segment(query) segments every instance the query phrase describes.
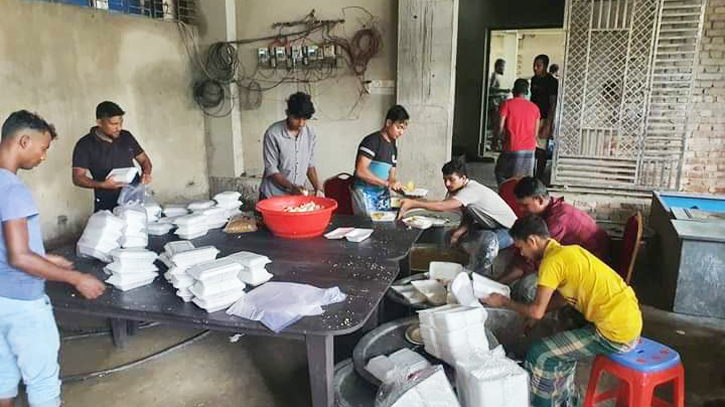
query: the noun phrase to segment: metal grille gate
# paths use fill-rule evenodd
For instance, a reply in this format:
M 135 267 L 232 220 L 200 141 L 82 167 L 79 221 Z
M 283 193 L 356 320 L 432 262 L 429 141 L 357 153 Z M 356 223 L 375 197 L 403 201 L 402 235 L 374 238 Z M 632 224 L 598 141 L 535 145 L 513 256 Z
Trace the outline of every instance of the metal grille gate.
M 566 56 L 558 110 L 558 145 L 551 182 L 557 185 L 640 190 L 678 188 L 685 141 L 688 131 L 687 122 L 690 106 L 695 64 L 706 0 L 567 0 L 566 28 L 567 33 Z

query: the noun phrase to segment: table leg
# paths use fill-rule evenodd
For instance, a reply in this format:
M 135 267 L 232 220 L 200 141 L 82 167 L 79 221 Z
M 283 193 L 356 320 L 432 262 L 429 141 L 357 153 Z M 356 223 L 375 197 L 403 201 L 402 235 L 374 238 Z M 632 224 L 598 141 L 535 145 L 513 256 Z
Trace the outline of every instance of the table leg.
M 133 336 L 137 334 L 139 330 L 140 321 L 127 321 L 127 331 L 129 336 Z
M 334 390 L 333 385 L 334 367 L 333 336 L 306 335 L 306 343 L 312 400 L 312 407 L 334 407 Z
M 128 321 L 123 319 L 111 318 L 111 327 L 114 347 L 121 349 L 125 348 L 128 342 Z

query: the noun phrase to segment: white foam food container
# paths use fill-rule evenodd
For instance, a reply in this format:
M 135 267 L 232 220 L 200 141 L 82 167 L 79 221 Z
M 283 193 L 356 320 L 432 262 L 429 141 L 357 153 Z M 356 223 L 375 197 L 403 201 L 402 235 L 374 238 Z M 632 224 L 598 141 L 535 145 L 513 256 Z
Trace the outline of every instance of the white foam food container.
M 171 282 L 173 275 L 168 271 L 164 273 L 163 276 L 168 282 Z
M 439 347 L 430 343 L 426 343 L 423 350 L 439 359 L 440 359 L 453 366 L 459 361 L 468 358 L 475 350 L 468 347 L 451 348 Z
M 263 267 L 259 268 L 251 269 L 245 269 L 239 272 L 238 278 L 245 283 L 253 286 L 257 286 L 266 282 L 270 280 L 274 275 L 270 273 Z
M 529 407 L 529 380 L 528 373 L 515 362 L 505 357 L 492 355 L 495 351 L 485 353 L 475 353 L 457 362 L 455 366 L 458 395 L 463 407 Z
M 446 303 L 447 293 L 446 286 L 440 283 L 435 280 L 418 280 L 410 282 L 418 291 L 422 293 L 431 304 L 438 305 L 442 305 Z
M 143 280 L 139 280 L 134 282 L 121 281 L 121 277 L 118 275 L 113 275 L 106 280 L 106 282 L 123 291 L 127 291 L 144 286 L 151 284 L 156 277 L 156 273 L 152 276 L 150 276 Z
M 114 229 L 120 231 L 124 228 L 125 224 L 124 220 L 114 215 L 107 210 L 97 212 L 90 217 L 87 223 L 86 228 L 107 228 Z
M 95 258 L 106 263 L 111 263 L 112 259 L 108 253 L 109 252 L 104 252 L 97 249 L 91 246 L 84 245 L 79 242 L 77 245 L 77 253 L 81 256 L 90 257 Z
M 114 210 L 114 214 L 124 219 L 126 223 L 133 222 L 146 223 L 148 218 L 146 210 L 141 206 L 117 206 Z
M 161 223 L 155 222 L 153 223 L 149 223 L 147 229 L 149 235 L 158 236 L 162 236 L 168 234 L 175 226 L 169 223 Z
M 189 289 L 196 297 L 208 300 L 215 298 L 213 297 L 223 296 L 230 292 L 242 290 L 246 287 L 238 278 L 236 278 L 226 280 L 213 284 L 205 284 L 199 280 Z
M 188 215 L 180 216 L 174 220 L 174 224 L 178 226 L 191 226 L 206 225 L 206 218 L 199 214 L 190 214 Z
M 449 262 L 444 262 L 434 261 L 429 263 L 429 277 L 430 279 L 443 281 L 445 283 L 452 281 L 458 274 L 464 271 L 463 266 L 457 263 Z
M 484 308 L 476 307 L 461 307 L 456 309 L 437 312 L 432 315 L 432 327 L 440 331 L 445 331 L 462 329 L 470 325 L 479 324 L 485 322 L 486 313 Z
M 101 253 L 103 257 L 108 258 L 111 251 L 112 251 L 120 247 L 119 243 L 115 241 L 90 241 L 82 238 L 78 241 L 77 246 L 78 250 L 83 254 L 91 253 Z
M 242 194 L 237 191 L 225 191 L 220 193 L 218 193 L 212 198 L 218 202 L 221 201 L 236 201 L 240 199 Z
M 244 291 L 240 290 L 239 291 L 233 292 L 226 296 L 222 296 L 215 298 L 212 300 L 207 300 L 196 297 L 192 300 L 196 305 L 210 313 L 220 311 L 228 308 L 229 307 L 245 295 Z
M 433 321 L 432 317 L 434 313 L 446 311 L 461 308 L 461 306 L 457 304 L 450 304 L 441 306 L 417 311 L 419 318 L 420 324 L 433 327 Z
M 331 240 L 335 240 L 344 238 L 348 233 L 349 233 L 356 229 L 353 227 L 339 227 L 332 231 L 325 234 L 324 237 Z
M 177 291 L 176 295 L 181 298 L 184 302 L 191 302 L 194 297 L 192 293 L 191 293 L 187 290 L 185 291 L 181 290 L 177 290 Z
M 184 267 L 174 266 L 168 270 L 168 273 L 173 276 L 174 275 L 188 275 L 186 272 L 187 269 Z
M 217 207 L 211 207 L 197 212 L 203 216 L 212 217 L 225 217 L 226 213 L 226 209 L 225 208 Z
M 403 219 L 403 221 L 407 226 L 423 230 L 430 228 L 434 224 L 430 220 L 424 219 L 422 217 L 413 216 Z
M 373 232 L 373 229 L 360 229 L 356 228 L 356 229 L 349 233 L 345 235 L 345 239 L 351 242 L 359 243 L 369 238 Z
M 184 207 L 168 207 L 168 206 L 164 208 L 163 212 L 162 212 L 165 217 L 170 218 L 174 218 L 183 216 L 188 215 L 189 211 Z
M 221 221 L 212 222 L 208 223 L 208 229 L 218 229 L 223 227 L 226 226 L 226 225 L 228 221 L 226 220 L 219 220 Z
M 217 207 L 224 208 L 226 211 L 226 215 L 229 216 L 230 212 L 230 210 L 239 209 L 243 203 L 239 201 L 218 201 L 217 206 Z
M 179 226 L 175 233 L 178 235 L 179 234 L 194 234 L 201 233 L 205 234 L 209 229 L 208 224 L 203 224 L 205 225 L 193 225 L 189 226 L 185 225 Z
M 122 230 L 109 227 L 98 228 L 92 227 L 87 227 L 84 231 L 81 236 L 84 240 L 91 241 L 118 241 L 123 235 Z
M 455 348 L 463 346 L 468 346 L 474 348 L 481 348 L 488 350 L 487 339 L 483 322 L 478 324 L 469 326 L 458 330 L 446 331 L 440 331 L 429 326 L 421 326 L 421 336 L 425 343 L 431 342 L 435 345 L 441 347 Z
M 504 296 L 510 298 L 510 287 L 476 273 L 472 273 L 473 283 L 473 287 L 474 295 L 478 298 L 485 298 L 489 296 L 493 293 L 496 293 Z
M 147 272 L 143 273 L 122 274 L 114 273 L 112 274 L 113 282 L 120 284 L 134 284 L 138 282 L 145 281 L 157 277 L 157 273 L 153 272 Z
M 139 173 L 138 169 L 134 167 L 127 167 L 123 168 L 117 168 L 110 171 L 107 176 L 106 179 L 113 177 L 117 182 L 121 183 L 130 184 Z
M 418 371 L 422 370 L 431 366 L 431 365 L 424 357 L 408 348 L 403 348 L 387 356 L 389 359 L 397 368 L 405 371 L 407 376 Z
M 213 207 L 216 203 L 215 201 L 211 200 L 201 200 L 199 201 L 194 201 L 190 203 L 187 205 L 187 209 L 191 211 L 199 211 Z
M 428 299 L 423 294 L 414 287 L 410 285 L 400 285 L 398 286 L 391 286 L 392 289 L 401 295 L 411 304 L 419 304 L 424 302 Z
M 176 265 L 180 267 L 186 268 L 206 262 L 209 262 L 215 259 L 219 252 L 220 251 L 213 246 L 205 246 L 177 253 L 171 257 L 171 261 Z
M 175 288 L 180 289 L 187 289 L 195 284 L 196 280 L 191 277 L 187 275 L 172 275 L 170 281 Z
M 111 252 L 114 261 L 124 264 L 149 264 L 154 262 L 159 256 L 154 252 L 149 250 L 136 248 L 130 249 L 117 249 Z
M 144 273 L 157 272 L 158 268 L 152 263 L 142 264 L 130 266 L 122 263 L 116 262 L 112 262 L 106 266 L 106 269 L 114 273 L 121 274 L 133 274 Z
M 221 277 L 230 273 L 237 277 L 239 273 L 243 268 L 239 263 L 227 258 L 224 258 L 213 261 L 196 265 L 188 269 L 187 273 L 196 279 L 203 281 Z
M 169 242 L 164 245 L 164 251 L 166 255 L 170 258 L 176 254 L 195 249 L 195 247 L 193 243 L 189 241 L 181 240 L 183 241 L 177 241 Z
M 376 378 L 384 383 L 388 383 L 392 381 L 397 377 L 395 369 L 396 367 L 388 357 L 384 355 L 379 355 L 369 360 L 366 366 L 366 370 Z
M 131 237 L 125 236 L 120 239 L 121 247 L 125 249 L 134 248 L 145 248 L 148 244 L 148 239 L 146 236 L 142 237 Z
M 246 268 L 252 268 L 263 267 L 267 264 L 273 262 L 266 256 L 253 253 L 252 252 L 242 251 L 243 252 L 238 252 L 228 256 L 226 258 L 234 261 Z

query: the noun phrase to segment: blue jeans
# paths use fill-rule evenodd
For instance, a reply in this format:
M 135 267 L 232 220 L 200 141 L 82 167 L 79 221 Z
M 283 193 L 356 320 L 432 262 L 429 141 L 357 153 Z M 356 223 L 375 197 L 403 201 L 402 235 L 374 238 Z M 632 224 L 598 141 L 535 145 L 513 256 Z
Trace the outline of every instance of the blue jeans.
M 509 234 L 509 229 L 501 227 L 496 229 L 485 229 L 479 226 L 471 226 L 466 236 L 463 241 L 463 248 L 470 256 L 468 267 L 472 271 L 485 276 L 489 276 L 492 270 L 493 263 L 498 254 L 499 250 L 507 248 L 513 245 L 513 240 Z
M 49 299 L 45 296 L 41 299 L 30 301 L 17 300 L 0 297 L 0 400 L 16 398 L 18 391 L 18 385 L 21 377 L 26 386 L 30 407 L 60 407 L 60 389 L 58 355 L 60 344 L 58 331 Z

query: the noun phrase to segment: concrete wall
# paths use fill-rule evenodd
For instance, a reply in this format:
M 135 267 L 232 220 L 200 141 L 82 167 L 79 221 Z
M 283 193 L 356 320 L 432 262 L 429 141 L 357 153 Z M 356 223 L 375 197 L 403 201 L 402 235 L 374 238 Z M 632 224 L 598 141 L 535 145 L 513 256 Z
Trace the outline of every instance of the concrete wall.
M 395 102 L 394 94 L 384 95 L 376 94 L 360 96 L 360 82 L 345 65 L 338 69 L 335 78 L 307 85 L 301 84 L 284 84 L 263 93 L 261 106 L 253 110 L 242 110 L 241 118 L 244 170 L 247 176 L 259 176 L 263 173 L 262 150 L 262 140 L 265 130 L 274 122 L 285 118 L 286 98 L 297 90 L 311 93 L 317 112 L 313 120 L 307 123 L 317 132 L 318 140 L 316 153 L 318 173 L 323 180 L 340 172 L 352 172 L 358 144 L 363 137 L 381 128 L 388 108 Z M 371 12 L 378 20 L 377 28 L 382 32 L 384 44 L 381 54 L 371 60 L 364 80 L 396 80 L 397 2 L 388 0 L 361 0 L 357 1 L 315 0 L 304 2 L 285 0 L 275 1 L 273 8 L 268 0 L 237 0 L 237 33 L 239 39 L 269 36 L 277 32 L 270 27 L 275 22 L 298 20 L 314 9 L 318 18 L 325 19 L 345 18 L 347 22 L 332 33 L 349 39 L 369 17 L 363 11 L 354 8 L 342 9 L 348 6 L 362 6 Z M 239 53 L 245 69 L 250 72 L 255 69 L 257 47 L 270 45 L 267 41 L 239 46 Z M 262 86 L 270 86 L 272 82 L 262 82 Z M 314 36 L 309 39 L 316 42 L 320 37 Z M 292 31 L 301 29 L 295 26 Z M 408 133 L 405 137 L 415 136 Z
M 57 127 L 60 137 L 52 146 L 47 161 L 32 172 L 24 172 L 20 175 L 29 185 L 39 206 L 45 238 L 49 240 L 63 239 L 80 231 L 92 210 L 92 191 L 79 189 L 71 184 L 71 157 L 74 144 L 95 122 L 95 107 L 101 100 L 112 99 L 127 111 L 124 127 L 134 134 L 152 159 L 154 167 L 152 188 L 160 203 L 208 195 L 208 183 L 202 114 L 196 109 L 190 95 L 191 73 L 187 55 L 175 24 L 66 5 L 32 1 L 0 0 L 0 81 L 3 85 L 3 97 L 0 101 L 0 115 L 4 120 L 10 112 L 24 108 L 39 112 Z
M 725 0 L 709 0 L 704 21 L 704 31 L 699 54 L 699 65 L 695 71 L 697 73 L 693 96 L 693 112 L 691 116 L 693 133 L 686 145 L 685 160 L 683 169 L 682 188 L 685 192 L 725 194 Z

